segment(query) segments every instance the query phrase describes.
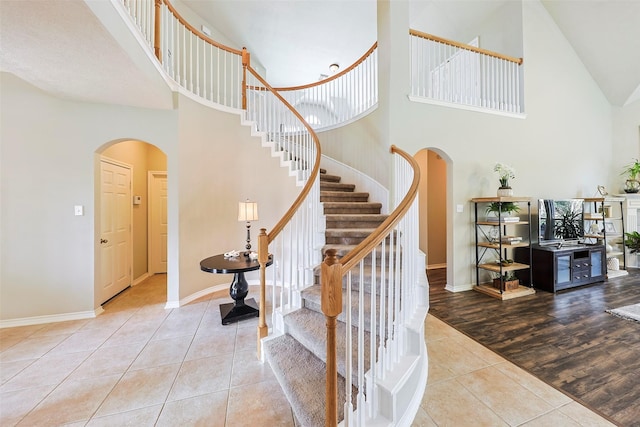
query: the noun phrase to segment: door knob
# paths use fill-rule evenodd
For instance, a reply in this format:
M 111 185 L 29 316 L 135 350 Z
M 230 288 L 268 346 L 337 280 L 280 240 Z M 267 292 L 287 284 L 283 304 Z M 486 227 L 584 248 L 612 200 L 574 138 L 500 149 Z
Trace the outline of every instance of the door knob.
M 106 239 L 102 239 L 101 237 L 100 242 L 101 244 L 108 243 L 108 240 Z

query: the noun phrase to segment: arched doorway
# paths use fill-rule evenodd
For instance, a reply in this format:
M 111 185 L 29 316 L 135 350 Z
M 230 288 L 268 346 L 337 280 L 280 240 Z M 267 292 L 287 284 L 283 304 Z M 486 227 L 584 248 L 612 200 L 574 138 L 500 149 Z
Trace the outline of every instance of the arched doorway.
M 450 216 L 448 199 L 450 190 L 449 185 L 449 170 L 450 160 L 442 151 L 434 148 L 420 150 L 415 156 L 421 170 L 421 177 L 419 189 L 419 196 L 420 250 L 426 254 L 426 260 L 427 270 L 432 274 L 436 269 L 441 277 L 450 277 L 452 273 L 448 268 L 450 243 L 450 225 L 448 220 Z
M 96 208 L 95 235 L 96 239 L 95 302 L 96 308 L 129 286 L 134 286 L 159 271 L 157 266 L 150 270 L 150 254 L 155 254 L 166 259 L 166 200 L 167 156 L 156 146 L 137 140 L 118 140 L 106 144 L 96 152 Z M 159 218 L 164 220 L 165 226 L 164 242 L 150 235 L 150 230 L 157 233 L 158 227 L 153 227 L 149 218 Z M 165 198 L 159 203 L 153 202 L 153 198 L 158 197 L 157 190 L 165 188 Z M 164 180 L 164 185 L 157 185 L 156 179 Z M 129 191 L 124 183 L 129 178 Z M 161 248 L 151 247 L 150 240 L 154 244 Z M 107 236 L 116 239 L 112 243 Z

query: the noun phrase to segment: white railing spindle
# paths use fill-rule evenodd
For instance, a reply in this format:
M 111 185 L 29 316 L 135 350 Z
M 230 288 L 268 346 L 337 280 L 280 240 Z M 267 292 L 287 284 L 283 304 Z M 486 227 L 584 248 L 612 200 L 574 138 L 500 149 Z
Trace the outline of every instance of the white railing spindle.
M 412 30 L 410 32 L 411 71 L 410 75 L 412 96 L 442 102 L 482 108 L 509 113 L 519 113 L 524 111 L 519 81 L 522 59 L 517 59 L 456 42 L 450 41 L 424 33 Z

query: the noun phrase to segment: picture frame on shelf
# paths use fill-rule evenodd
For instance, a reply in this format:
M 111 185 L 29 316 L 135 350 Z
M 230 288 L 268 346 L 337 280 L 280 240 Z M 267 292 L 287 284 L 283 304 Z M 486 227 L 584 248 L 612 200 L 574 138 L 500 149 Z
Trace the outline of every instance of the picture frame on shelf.
M 605 222 L 604 224 L 606 233 L 610 233 L 612 234 L 616 233 L 616 229 L 614 223 L 612 222 Z
M 606 218 L 610 218 L 611 216 L 611 206 L 609 205 L 605 205 L 603 206 L 599 206 L 598 209 L 598 213 L 603 213 L 603 217 Z

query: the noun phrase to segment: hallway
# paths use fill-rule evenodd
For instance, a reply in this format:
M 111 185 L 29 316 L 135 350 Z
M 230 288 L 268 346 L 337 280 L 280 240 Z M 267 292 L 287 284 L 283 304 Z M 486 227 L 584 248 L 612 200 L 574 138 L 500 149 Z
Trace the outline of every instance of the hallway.
M 163 309 L 166 298 L 166 276 L 156 275 L 121 294 L 105 305 L 105 313 L 93 319 L 0 329 L 0 424 L 4 426 L 226 426 L 295 426 L 291 410 L 269 367 L 258 362 L 255 357 L 256 318 L 227 326 L 221 326 L 218 305 L 230 301 L 227 291 L 212 294 L 178 309 Z M 457 425 L 494 426 L 521 425 L 606 426 L 611 424 L 432 316 L 428 316 L 425 327 L 429 356 L 429 383 L 413 426 Z

